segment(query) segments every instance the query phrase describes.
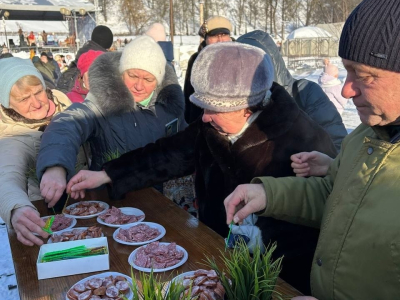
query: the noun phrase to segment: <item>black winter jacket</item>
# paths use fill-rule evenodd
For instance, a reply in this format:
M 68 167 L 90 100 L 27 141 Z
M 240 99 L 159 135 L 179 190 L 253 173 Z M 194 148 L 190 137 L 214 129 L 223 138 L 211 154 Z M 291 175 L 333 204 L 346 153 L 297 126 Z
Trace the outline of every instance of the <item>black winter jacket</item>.
M 347 134 L 346 130 L 341 117 L 334 105 L 317 83 L 305 79 L 295 80 L 287 69 L 278 47 L 268 33 L 260 30 L 257 30 L 241 36 L 236 41 L 255 46 L 260 48 L 270 55 L 274 64 L 275 76 L 274 81 L 285 87 L 289 94 L 293 96 L 300 108 L 304 111 L 317 123 L 327 131 L 332 139 L 338 152 L 341 147 L 341 143 L 343 139 Z
M 106 160 L 105 156 L 109 153 L 116 153 L 121 154 L 143 146 L 165 136 L 167 131 L 166 124 L 177 118 L 180 131 L 186 127 L 183 115 L 184 111 L 184 102 L 182 90 L 178 83 L 176 75 L 171 66 L 167 65 L 164 80 L 156 90 L 147 108 L 142 108 L 134 102 L 131 94 L 123 82 L 118 69 L 121 52 L 109 52 L 98 57 L 92 65 L 89 72 L 90 91 L 84 103 L 74 103 L 66 110 L 54 117 L 42 136 L 42 140 L 37 162 L 37 174 L 40 179 L 47 168 L 53 166 L 63 166 L 67 171 L 69 180 L 74 174 L 76 158 L 80 146 L 86 142 L 90 144 L 92 159 L 90 170 L 100 170 L 102 165 Z

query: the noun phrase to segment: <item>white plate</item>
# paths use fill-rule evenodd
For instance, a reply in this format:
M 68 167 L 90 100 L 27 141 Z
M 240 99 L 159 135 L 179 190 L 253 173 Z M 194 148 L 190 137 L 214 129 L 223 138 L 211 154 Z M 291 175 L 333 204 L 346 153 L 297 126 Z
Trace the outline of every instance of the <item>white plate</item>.
M 145 219 L 145 215 L 144 212 L 139 209 L 130 207 L 123 207 L 118 209 L 122 210 L 120 211 L 123 213 L 127 215 L 134 215 L 138 216 L 139 215 L 143 215 L 144 217 L 140 220 L 137 222 L 130 223 L 124 224 L 113 224 L 107 223 L 102 220 L 98 217 L 97 218 L 97 222 L 98 222 L 103 225 L 115 228 L 118 228 L 122 226 L 136 224 L 139 222 L 141 222 Z
M 166 233 L 166 232 L 165 228 L 161 225 L 156 223 L 148 222 L 139 222 L 141 223 L 136 223 L 128 224 L 124 225 L 119 228 L 113 233 L 113 237 L 115 241 L 122 244 L 135 246 L 144 245 L 158 240 L 162 238 Z M 141 242 L 129 242 L 123 241 L 119 239 L 116 237 L 120 230 L 121 229 L 128 229 L 134 226 L 138 226 L 140 224 L 145 224 L 152 228 L 158 229 L 160 231 L 160 235 L 159 235 L 155 238 L 147 241 Z
M 101 214 L 109 208 L 109 206 L 107 203 L 100 201 L 89 200 L 84 202 L 93 202 L 101 204 L 102 207 L 104 207 L 104 210 L 95 214 L 84 216 L 78 216 L 67 214 L 66 213 L 63 215 L 70 217 L 78 219 L 87 219 L 95 217 Z M 69 209 L 73 208 L 79 204 L 79 201 L 78 203 L 72 204 L 66 207 Z
M 150 272 L 153 270 L 154 274 L 156 272 L 163 272 L 171 270 L 179 267 L 184 264 L 187 260 L 188 258 L 188 254 L 186 250 L 182 247 L 178 245 L 176 246 L 178 250 L 183 251 L 184 255 L 181 261 L 175 265 L 165 268 L 161 269 L 157 269 L 145 268 L 138 266 L 134 263 L 135 257 L 136 259 L 136 254 L 139 249 L 143 247 L 145 247 L 148 245 L 144 245 L 136 249 L 132 252 L 128 258 L 128 263 L 134 268 L 140 271 L 146 272 Z M 171 244 L 169 243 L 159 243 L 166 245 Z
M 60 234 L 67 231 L 71 231 L 75 229 L 85 230 L 90 227 L 77 227 L 75 228 L 71 228 L 62 230 L 55 232 L 58 234 Z M 51 235 L 47 242 L 47 244 L 53 243 L 52 239 Z M 104 236 L 103 231 L 101 237 L 103 237 Z M 77 221 L 74 218 L 75 222 Z
M 180 282 L 182 283 L 185 276 L 189 276 L 194 274 L 197 271 L 189 271 L 184 273 L 183 273 L 179 275 L 178 275 L 171 280 L 170 281 L 167 286 L 166 289 L 166 295 L 169 291 L 169 289 L 172 281 L 174 281 L 176 283 L 180 283 Z
M 70 225 L 66 228 L 62 230 L 57 231 L 53 231 L 53 233 L 57 233 L 61 232 L 65 230 L 68 230 L 74 227 L 77 223 L 76 219 L 73 218 L 69 216 L 65 215 L 64 216 L 70 219 L 72 219 L 72 221 Z M 44 220 L 45 222 L 47 218 L 52 217 L 50 216 L 44 216 L 40 218 Z M 33 233 L 33 234 L 38 235 L 37 233 Z
M 77 282 L 69 289 L 67 293 L 72 289 L 72 287 L 76 285 L 77 284 L 82 283 L 82 284 L 88 280 L 92 279 L 93 278 L 103 278 L 107 277 L 111 275 L 115 277 L 116 276 L 122 276 L 126 278 L 127 279 L 130 286 L 130 292 L 125 295 L 128 299 L 132 299 L 133 297 L 133 293 L 131 288 L 132 284 L 132 279 L 128 276 L 124 274 L 116 272 L 104 272 L 106 273 L 102 273 L 87 277 Z M 70 299 L 66 296 L 65 299 L 68 300 Z

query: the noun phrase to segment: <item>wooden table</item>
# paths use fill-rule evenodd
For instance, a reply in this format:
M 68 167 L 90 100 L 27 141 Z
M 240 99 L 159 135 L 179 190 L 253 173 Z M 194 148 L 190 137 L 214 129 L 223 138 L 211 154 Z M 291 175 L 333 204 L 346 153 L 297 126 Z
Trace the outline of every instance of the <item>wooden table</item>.
M 167 242 L 175 242 L 186 249 L 189 255 L 188 261 L 182 266 L 174 270 L 173 274 L 169 272 L 161 273 L 162 280 L 168 280 L 180 273 L 203 268 L 202 260 L 207 256 L 216 258 L 217 263 L 221 263 L 219 251 L 224 249 L 224 243 L 223 238 L 165 197 L 154 189 L 150 188 L 128 194 L 124 200 L 109 202 L 106 191 L 100 192 L 93 192 L 88 195 L 88 199 L 105 201 L 117 207 L 135 207 L 145 212 L 146 216 L 145 221 L 158 223 L 164 226 L 167 234 L 160 241 Z M 31 247 L 22 245 L 17 239 L 14 231 L 9 229 L 9 236 L 15 270 L 21 300 L 33 299 L 48 300 L 52 299 L 64 300 L 66 293 L 77 281 L 97 273 L 89 273 L 42 280 L 37 280 L 36 262 L 39 250 L 38 246 Z M 136 247 L 119 244 L 113 240 L 112 235 L 116 228 L 107 227 L 97 223 L 95 218 L 89 219 L 78 219 L 76 227 L 97 225 L 102 227 L 104 235 L 107 236 L 110 256 L 110 271 L 118 272 L 129 275 L 132 267 L 128 264 L 128 256 Z M 302 294 L 280 279 L 275 290 L 286 296 L 296 296 Z M 42 216 L 51 214 L 42 200 L 34 202 Z

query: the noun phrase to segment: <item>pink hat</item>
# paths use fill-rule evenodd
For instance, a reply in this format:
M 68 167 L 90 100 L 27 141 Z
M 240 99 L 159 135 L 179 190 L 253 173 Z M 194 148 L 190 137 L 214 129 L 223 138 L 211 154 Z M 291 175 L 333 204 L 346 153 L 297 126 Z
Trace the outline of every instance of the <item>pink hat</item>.
M 105 52 L 99 51 L 90 50 L 87 52 L 82 54 L 79 58 L 77 66 L 81 73 L 81 75 L 84 75 L 89 69 L 89 68 L 95 59 L 99 56 Z

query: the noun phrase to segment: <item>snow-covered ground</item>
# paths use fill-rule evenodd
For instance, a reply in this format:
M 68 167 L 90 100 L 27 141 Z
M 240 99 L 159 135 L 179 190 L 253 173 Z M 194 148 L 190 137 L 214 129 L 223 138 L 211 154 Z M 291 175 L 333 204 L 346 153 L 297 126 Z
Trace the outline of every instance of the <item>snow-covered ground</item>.
M 16 285 L 16 280 L 15 275 L 7 276 L 5 275 L 13 274 L 14 270 L 11 256 L 6 227 L 5 225 L 0 225 L 0 253 L 2 254 L 0 260 L 0 299 L 15 300 L 19 300 L 18 290 L 16 289 L 9 290 L 7 285 Z M 180 59 L 180 67 L 182 71 L 180 79 L 182 87 L 188 60 L 193 53 L 197 51 L 199 41 L 199 37 L 191 36 L 182 38 L 182 45 L 179 37 L 175 37 L 175 41 L 174 45 L 175 51 L 175 57 Z M 350 132 L 360 124 L 360 121 L 355 106 L 350 99 L 346 107 L 342 117 L 347 130 Z M 293 71 L 293 76 L 298 79 L 301 78 L 305 78 L 317 82 L 319 76 L 323 69 L 311 69 L 307 70 L 303 69 L 302 71 Z M 332 62 L 338 65 L 340 69 L 339 79 L 343 82 L 346 76 L 346 72 L 340 62 L 340 58 L 336 59 L 333 59 Z M 0 218 L 0 223 L 4 223 L 3 222 Z

